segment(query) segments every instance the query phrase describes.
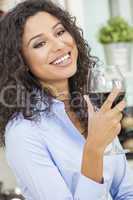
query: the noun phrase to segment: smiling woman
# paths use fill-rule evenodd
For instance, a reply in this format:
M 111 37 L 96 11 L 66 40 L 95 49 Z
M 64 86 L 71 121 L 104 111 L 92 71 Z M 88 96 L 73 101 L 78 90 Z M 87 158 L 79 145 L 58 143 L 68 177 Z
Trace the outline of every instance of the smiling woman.
M 90 55 L 90 49 L 83 37 L 82 30 L 77 27 L 75 18 L 50 1 L 44 0 L 28 0 L 19 4 L 1 19 L 0 24 L 0 86 L 0 125 L 1 143 L 5 147 L 6 157 L 9 164 L 12 169 L 24 196 L 28 200 L 74 200 L 103 199 L 110 192 L 113 198 L 117 200 L 133 200 L 133 187 L 129 179 L 130 175 L 125 155 L 111 157 L 104 159 L 104 151 L 106 148 L 118 134 L 120 130 L 120 122 L 125 104 L 124 100 L 111 109 L 112 104 L 119 92 L 119 89 L 114 89 L 98 112 L 94 112 L 93 107 L 87 96 L 83 100 L 83 95 L 87 93 L 87 81 L 90 67 L 95 67 L 97 59 Z
M 23 39 L 22 51 L 26 61 L 28 61 L 29 67 L 31 72 L 38 78 L 41 83 L 45 86 L 45 82 L 57 88 L 57 90 L 60 85 L 60 81 L 67 85 L 67 79 L 74 75 L 77 69 L 77 64 L 78 50 L 75 42 L 73 38 L 69 32 L 65 28 L 57 18 L 53 16 L 46 12 L 41 12 L 29 18 L 26 23 L 24 32 Z
M 89 66 L 95 65 L 95 59 L 90 56 L 88 45 L 82 38 L 82 31 L 75 25 L 75 18 L 71 16 L 68 12 L 62 10 L 51 2 L 45 1 L 39 1 L 38 3 L 34 1 L 27 1 L 19 5 L 5 16 L 1 23 L 1 29 L 3 34 L 1 34 L 1 47 L 6 50 L 1 52 L 2 63 L 1 61 L 0 66 L 6 66 L 0 68 L 2 76 L 1 79 L 1 90 L 3 91 L 3 87 L 9 87 L 1 93 L 2 104 L 6 105 L 1 110 L 2 117 L 1 130 L 3 134 L 2 138 L 4 139 L 4 128 L 9 119 L 14 115 L 21 111 L 26 118 L 33 117 L 41 111 L 35 106 L 40 104 L 43 101 L 47 105 L 45 110 L 48 111 L 52 104 L 52 97 L 69 98 L 73 103 L 69 106 L 74 109 L 80 121 L 81 120 L 87 124 L 87 119 L 85 116 L 86 110 L 82 105 L 82 98 L 79 103 L 80 96 L 86 93 L 86 79 Z M 76 106 L 77 99 L 79 101 L 78 106 Z M 39 99 L 37 93 L 41 94 Z M 6 34 L 6 43 L 4 40 Z M 68 77 L 70 81 L 66 81 Z M 19 96 L 23 98 L 16 98 Z M 68 87 L 70 90 L 68 93 Z M 8 36 L 7 34 L 8 29 Z

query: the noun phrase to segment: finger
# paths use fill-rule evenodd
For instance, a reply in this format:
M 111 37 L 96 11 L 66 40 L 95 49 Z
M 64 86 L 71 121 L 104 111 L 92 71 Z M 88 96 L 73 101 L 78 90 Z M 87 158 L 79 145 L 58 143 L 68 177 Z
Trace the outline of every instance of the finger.
M 123 100 L 120 102 L 108 112 L 110 118 L 114 118 L 115 117 L 121 113 L 123 117 L 124 111 L 125 106 L 126 108 L 126 104 L 125 100 Z
M 120 112 L 118 116 L 118 121 L 120 122 L 122 120 L 123 116 L 122 112 L 121 114 Z
M 114 127 L 119 124 L 123 116 L 123 115 L 124 114 L 121 113 L 117 114 L 117 116 L 113 119 L 112 124 L 113 122 L 113 127 Z
M 112 127 L 112 129 L 111 130 L 115 138 L 120 132 L 121 130 L 121 123 L 118 123 L 116 126 Z
M 126 105 L 126 101 L 124 100 L 120 101 L 112 110 L 114 113 L 118 113 L 123 111 L 125 109 Z
M 120 93 L 120 89 L 119 89 L 115 87 L 115 89 L 114 87 L 111 93 L 110 93 L 106 100 L 103 104 L 100 110 L 103 112 L 104 112 L 110 109 L 114 101 L 119 94 Z
M 121 124 L 119 123 L 116 128 L 116 130 L 115 130 L 117 135 L 120 134 L 121 130 Z
M 91 117 L 93 115 L 94 111 L 93 105 L 92 104 L 88 96 L 89 95 L 84 95 L 84 98 L 87 104 L 89 117 Z

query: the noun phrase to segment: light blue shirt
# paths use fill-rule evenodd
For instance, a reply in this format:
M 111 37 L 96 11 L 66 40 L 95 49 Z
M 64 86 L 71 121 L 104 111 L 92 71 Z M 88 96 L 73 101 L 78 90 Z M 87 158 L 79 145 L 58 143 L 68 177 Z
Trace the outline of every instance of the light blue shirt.
M 106 200 L 106 192 L 109 191 L 114 200 L 133 200 L 133 185 L 131 179 L 133 172 L 130 171 L 124 154 L 120 155 L 104 156 L 104 170 L 103 174 L 104 180 L 103 184 L 98 183 L 81 174 L 81 167 L 82 157 L 85 140 L 71 121 L 65 111 L 63 102 L 55 99 L 52 107 L 51 114 L 48 116 L 42 111 L 40 121 L 34 122 L 24 119 L 21 114 L 18 118 L 9 123 L 6 127 L 6 133 L 5 137 L 6 141 L 6 156 L 9 164 L 12 169 L 23 194 L 27 200 Z

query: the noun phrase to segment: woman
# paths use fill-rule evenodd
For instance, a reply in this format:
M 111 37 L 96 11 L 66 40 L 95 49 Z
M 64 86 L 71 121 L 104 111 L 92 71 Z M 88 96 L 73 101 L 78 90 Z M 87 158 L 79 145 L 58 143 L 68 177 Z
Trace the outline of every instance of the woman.
M 43 0 L 28 0 L 18 5 L 4 17 L 0 24 L 1 33 L 0 38 L 0 59 L 1 81 L 0 87 L 1 93 L 1 136 L 5 149 L 8 162 L 16 177 L 23 194 L 27 200 L 69 200 L 100 200 L 106 198 L 109 192 L 115 200 L 128 200 L 133 199 L 133 188 L 129 178 L 130 174 L 125 155 L 104 156 L 104 152 L 107 147 L 120 132 L 120 121 L 122 117 L 122 112 L 125 106 L 124 99 L 111 110 L 111 105 L 120 91 L 118 89 L 114 89 L 98 112 L 94 112 L 93 107 L 87 95 L 87 87 L 86 82 L 90 67 L 96 66 L 96 59 L 90 55 L 90 50 L 82 35 L 82 31 L 75 25 L 75 18 L 71 17 L 69 13 L 63 10 L 51 2 Z

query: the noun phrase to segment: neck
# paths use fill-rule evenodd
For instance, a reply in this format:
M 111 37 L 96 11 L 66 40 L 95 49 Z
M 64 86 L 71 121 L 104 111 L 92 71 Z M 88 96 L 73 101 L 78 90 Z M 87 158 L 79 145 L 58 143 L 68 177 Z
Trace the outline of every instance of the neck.
M 46 88 L 50 89 L 52 93 L 56 98 L 57 99 L 61 100 L 62 101 L 68 101 L 69 98 L 70 100 L 70 95 L 69 88 L 68 79 L 64 80 L 56 82 L 55 81 L 53 82 L 48 81 L 50 82 L 43 82 L 42 84 L 44 88 Z

